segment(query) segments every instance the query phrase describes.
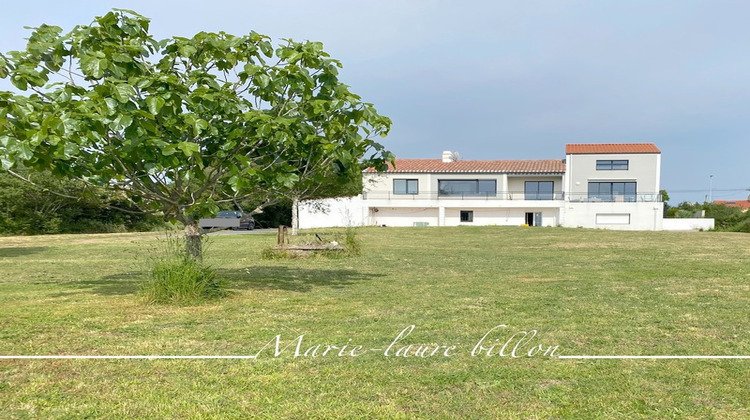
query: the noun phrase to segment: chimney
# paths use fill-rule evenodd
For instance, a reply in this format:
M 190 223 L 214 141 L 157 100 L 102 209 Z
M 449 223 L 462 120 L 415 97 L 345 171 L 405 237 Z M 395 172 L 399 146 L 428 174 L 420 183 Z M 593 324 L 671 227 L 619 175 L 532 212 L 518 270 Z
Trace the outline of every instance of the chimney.
M 458 152 L 454 152 L 447 150 L 446 150 L 442 152 L 442 162 L 447 163 L 451 162 L 458 161 Z

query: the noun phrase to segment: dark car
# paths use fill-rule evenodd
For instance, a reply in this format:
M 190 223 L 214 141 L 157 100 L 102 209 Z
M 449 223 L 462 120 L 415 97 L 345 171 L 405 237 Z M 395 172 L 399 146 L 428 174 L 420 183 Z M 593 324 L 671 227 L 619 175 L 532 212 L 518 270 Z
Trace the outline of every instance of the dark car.
M 253 230 L 255 226 L 255 222 L 253 217 L 249 214 L 241 211 L 219 211 L 216 218 L 225 219 L 234 218 L 239 219 L 239 227 L 232 227 L 231 230 Z

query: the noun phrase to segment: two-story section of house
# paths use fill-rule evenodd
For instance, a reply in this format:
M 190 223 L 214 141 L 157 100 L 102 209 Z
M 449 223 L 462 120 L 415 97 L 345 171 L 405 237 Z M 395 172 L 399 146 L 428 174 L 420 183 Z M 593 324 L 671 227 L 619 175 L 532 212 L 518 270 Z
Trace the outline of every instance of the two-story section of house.
M 662 210 L 659 191 L 660 151 L 652 144 L 568 144 L 566 148 L 566 159 L 524 160 L 459 160 L 453 152 L 445 151 L 441 159 L 399 159 L 384 172 L 368 170 L 363 173 L 364 193 L 358 197 L 330 200 L 313 205 L 303 203 L 300 209 L 300 228 L 362 225 L 399 226 L 516 225 L 581 227 L 638 230 L 660 230 Z
M 563 226 L 599 228 L 627 230 L 662 230 L 663 205 L 661 201 L 660 184 L 661 152 L 655 145 L 650 143 L 637 143 L 633 144 L 566 144 L 566 203 L 562 210 Z

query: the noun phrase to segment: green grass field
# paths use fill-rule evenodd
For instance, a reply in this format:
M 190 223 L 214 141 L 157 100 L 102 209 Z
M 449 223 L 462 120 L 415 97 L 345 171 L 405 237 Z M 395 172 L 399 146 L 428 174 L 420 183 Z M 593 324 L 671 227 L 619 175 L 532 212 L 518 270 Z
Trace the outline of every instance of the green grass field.
M 576 360 L 556 358 L 561 355 L 750 355 L 750 235 L 725 233 L 619 232 L 554 228 L 361 228 L 362 256 L 333 259 L 260 260 L 260 250 L 275 243 L 275 234 L 217 236 L 208 244 L 206 259 L 228 283 L 230 298 L 191 307 L 145 305 L 137 296 L 146 258 L 157 243 L 153 234 L 127 234 L 0 238 L 0 355 L 259 355 L 256 359 L 226 360 L 0 360 L 0 418 L 20 418 L 538 418 L 750 418 L 750 360 Z M 537 337 L 520 343 L 515 358 L 511 356 L 514 332 L 538 330 Z M 336 349 L 311 355 L 314 345 L 348 346 L 344 356 Z M 470 354 L 485 333 L 501 323 L 481 344 L 493 354 Z M 415 324 L 413 332 L 385 351 L 402 330 Z M 526 354 L 535 348 L 557 348 L 552 356 Z M 276 335 L 287 348 L 276 358 L 273 348 Z M 301 356 L 294 355 L 301 334 Z M 504 342 L 512 341 L 500 355 Z

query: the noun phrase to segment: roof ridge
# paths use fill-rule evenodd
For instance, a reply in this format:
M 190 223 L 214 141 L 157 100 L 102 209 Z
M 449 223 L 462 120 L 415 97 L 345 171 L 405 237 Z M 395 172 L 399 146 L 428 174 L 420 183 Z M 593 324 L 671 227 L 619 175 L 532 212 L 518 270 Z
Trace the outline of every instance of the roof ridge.
M 546 159 L 524 160 L 519 159 L 509 160 L 461 160 L 449 162 L 444 162 L 440 159 L 396 159 L 395 168 L 389 163 L 387 172 L 398 173 L 493 173 L 565 173 L 565 165 L 561 159 Z M 371 167 L 367 172 L 376 172 Z
M 654 143 L 570 143 L 565 146 L 566 154 L 606 154 L 629 153 L 662 153 Z

